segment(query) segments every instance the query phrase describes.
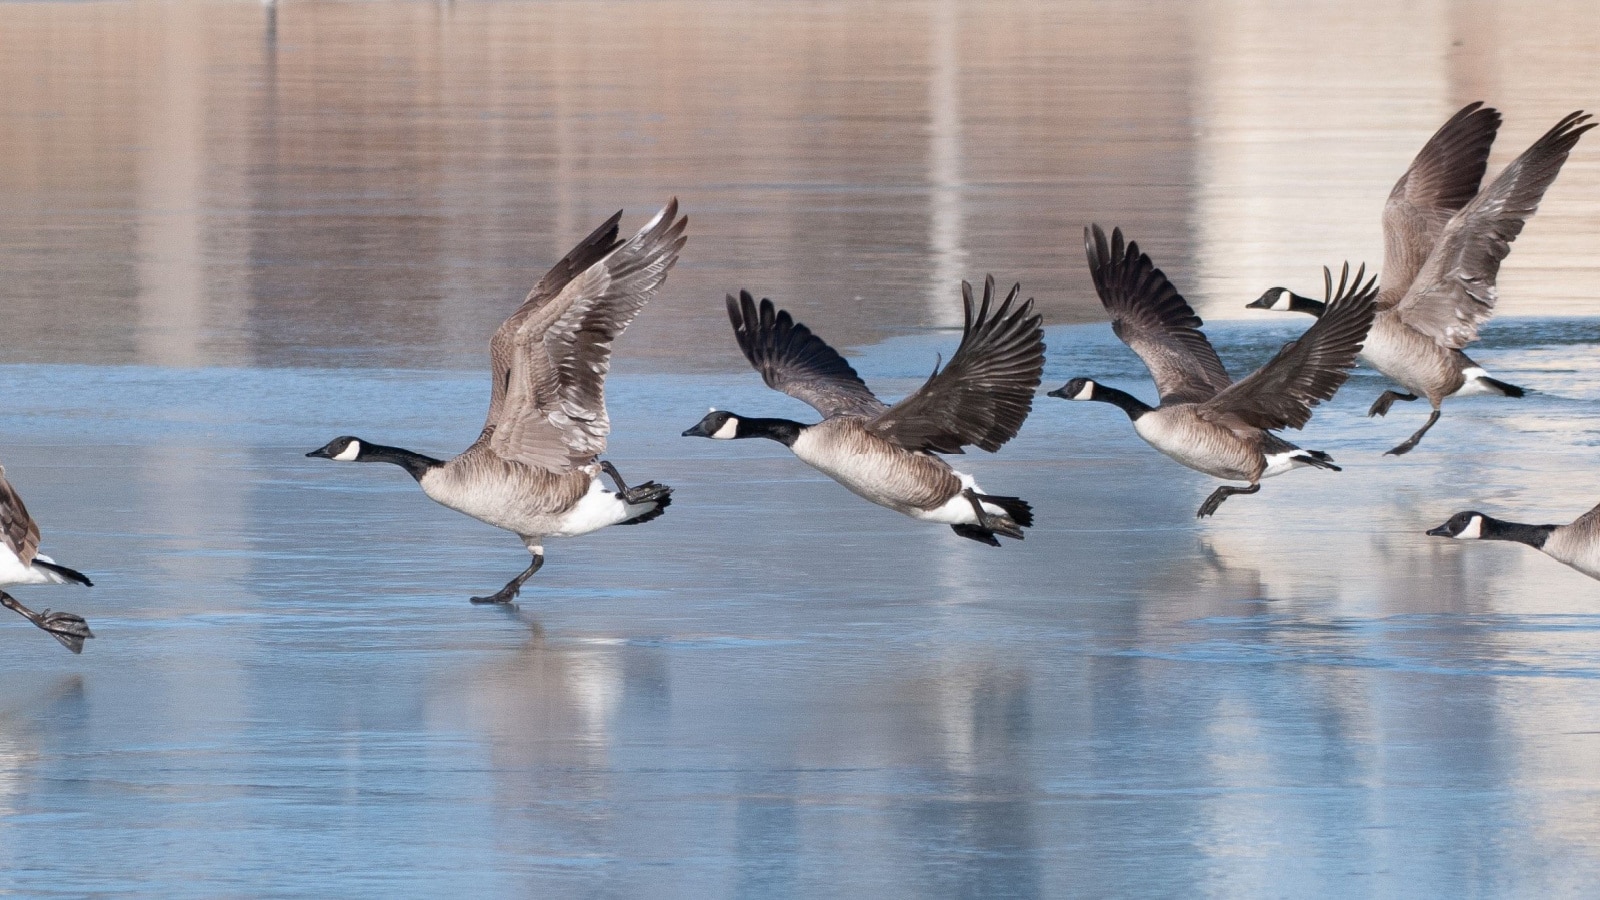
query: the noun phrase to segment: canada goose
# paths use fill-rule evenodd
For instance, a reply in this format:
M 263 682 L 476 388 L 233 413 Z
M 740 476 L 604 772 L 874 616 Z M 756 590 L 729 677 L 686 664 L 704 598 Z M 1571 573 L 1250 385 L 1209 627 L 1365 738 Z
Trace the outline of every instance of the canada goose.
M 612 344 L 663 283 L 684 244 L 687 217 L 678 218 L 675 198 L 630 240 L 617 241 L 620 211 L 576 246 L 539 281 L 522 304 L 497 330 L 490 343 L 492 390 L 487 421 L 477 441 L 455 458 L 445 461 L 343 435 L 307 455 L 341 461 L 394 463 L 408 471 L 431 500 L 518 535 L 532 556 L 531 565 L 492 596 L 471 598 L 474 603 L 508 603 L 544 562 L 543 539 L 582 535 L 610 525 L 646 522 L 658 517 L 670 503 L 671 488 L 652 482 L 629 489 L 611 462 L 599 460 L 611 428 L 604 403 L 604 380 L 609 368 Z M 617 491 L 605 491 L 599 479 L 603 471 L 614 481 Z
M 1431 536 L 1446 537 L 1464 540 L 1501 540 L 1522 543 L 1540 550 L 1550 557 L 1575 569 L 1592 578 L 1600 579 L 1600 506 L 1596 506 L 1569 524 L 1563 525 L 1530 525 L 1499 520 L 1476 511 L 1465 511 L 1456 514 L 1443 524 L 1425 533 Z
M 919 389 L 890 407 L 879 400 L 840 354 L 766 298 L 758 305 L 747 291 L 725 301 L 740 349 L 768 386 L 811 405 L 824 419 L 811 425 L 785 419 L 747 418 L 728 411 L 713 411 L 682 435 L 724 440 L 761 437 L 782 443 L 801 459 L 863 498 L 916 519 L 950 525 L 957 535 L 998 547 L 997 535 L 1022 540 L 1022 528 L 1032 526 L 1031 506 L 1021 499 L 986 494 L 971 476 L 955 470 L 935 453 L 961 453 L 968 444 L 994 453 L 1017 433 L 1029 412 L 1045 359 L 1040 316 L 1032 312 L 1032 299 L 1014 305 L 1020 284 L 994 309 L 995 282 L 988 277 L 980 307 L 975 307 L 970 283 L 962 282 L 965 321 L 962 339 L 948 366 L 936 370 Z
M 1433 410 L 1423 427 L 1387 454 L 1409 453 L 1439 419 L 1441 402 L 1448 397 L 1490 394 L 1522 398 L 1524 389 L 1493 378 L 1462 351 L 1494 312 L 1498 267 L 1582 134 L 1594 126 L 1581 111 L 1571 113 L 1514 160 L 1483 191 L 1477 191 L 1500 120 L 1499 112 L 1476 103 L 1464 107 L 1429 140 L 1389 195 L 1384 212 L 1385 258 L 1377 315 L 1360 359 L 1408 389 L 1406 394 L 1387 389 L 1370 407 L 1368 416 L 1384 416 L 1395 401 L 1427 397 Z M 1323 304 L 1274 286 L 1249 307 L 1322 314 Z
M 1098 225 L 1085 229 L 1085 246 L 1096 291 L 1112 319 L 1113 331 L 1146 363 L 1160 394 L 1160 404 L 1153 408 L 1127 393 L 1086 378 L 1075 378 L 1048 395 L 1068 400 L 1092 400 L 1115 404 L 1129 416 L 1137 434 L 1153 447 L 1186 466 L 1218 478 L 1249 481 L 1249 488 L 1219 486 L 1199 508 L 1197 517 L 1208 517 L 1231 495 L 1257 493 L 1260 480 L 1304 465 L 1339 471 L 1326 453 L 1302 449 L 1271 433 L 1270 429 L 1302 428 L 1311 417 L 1311 407 L 1332 397 L 1346 379 L 1374 315 L 1375 278 L 1362 285 L 1363 268 L 1349 284 L 1343 276 L 1336 294 L 1329 279 L 1328 310 L 1300 339 L 1286 343 L 1273 359 L 1244 379 L 1234 383 L 1201 329 L 1202 321 L 1136 242 L 1124 243 L 1120 229 L 1114 230 L 1109 244 Z
M 37 552 L 41 536 L 38 526 L 29 514 L 20 497 L 4 475 L 4 469 L 0 467 L 0 586 L 31 584 L 55 584 L 76 583 L 92 587 L 90 579 L 78 571 L 56 563 L 52 558 Z M 50 611 L 34 612 L 0 589 L 0 604 L 15 611 L 52 636 L 75 654 L 81 653 L 84 641 L 94 636 L 83 618 L 73 613 Z

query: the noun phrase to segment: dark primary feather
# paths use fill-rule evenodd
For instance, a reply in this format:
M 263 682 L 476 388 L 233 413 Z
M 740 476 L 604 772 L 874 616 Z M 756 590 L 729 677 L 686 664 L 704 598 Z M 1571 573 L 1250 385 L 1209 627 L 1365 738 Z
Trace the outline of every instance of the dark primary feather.
M 516 313 L 495 337 L 509 331 L 510 366 L 499 419 L 485 426 L 490 450 L 505 459 L 559 472 L 588 463 L 604 449 L 610 426 L 604 403 L 604 380 L 609 368 L 612 344 L 663 283 L 684 244 L 687 218 L 679 216 L 675 198 L 635 235 L 569 279 L 555 296 Z
M 1534 212 L 1582 134 L 1595 126 L 1580 110 L 1567 116 L 1513 161 L 1495 179 L 1449 221 L 1437 245 L 1410 288 L 1394 309 L 1403 323 L 1435 339 L 1442 346 L 1458 350 L 1477 338 L 1478 327 L 1492 316 L 1497 296 L 1496 282 L 1500 262 L 1508 255 L 1510 246 Z
M 923 385 L 868 424 L 873 431 L 907 450 L 959 454 L 969 444 L 993 453 L 1017 433 L 1031 409 L 1032 399 L 1041 379 L 1045 356 L 1040 316 L 1032 311 L 1032 299 L 1014 305 L 1021 285 L 1015 285 L 997 309 L 993 307 L 995 284 L 992 276 L 986 278 L 981 308 L 975 308 L 970 284 L 962 282 L 965 318 L 962 342 L 946 367 L 936 371 Z
M 1269 362 L 1202 405 L 1200 415 L 1213 420 L 1264 429 L 1301 428 L 1310 420 L 1312 406 L 1331 398 L 1347 378 L 1376 313 L 1376 277 L 1362 283 L 1364 265 L 1353 280 L 1347 282 L 1348 268 L 1346 264 L 1336 296 L 1330 288 L 1326 311 L 1301 338 L 1286 344 Z M 1331 273 L 1324 275 L 1331 287 Z
M 840 415 L 876 416 L 886 409 L 843 357 L 805 326 L 795 321 L 787 311 L 777 310 L 770 299 L 762 299 L 758 307 L 749 291 L 741 291 L 739 298 L 728 295 L 726 299 L 727 312 L 741 351 L 769 387 L 808 404 L 825 417 Z
M 35 558 L 40 540 L 40 531 L 16 491 L 4 477 L 4 470 L 0 467 L 0 537 L 8 548 L 17 555 L 23 566 L 29 566 Z
M 1476 101 L 1464 107 L 1439 128 L 1418 153 L 1409 168 L 1394 185 L 1383 211 L 1385 250 L 1379 308 L 1395 305 L 1404 295 L 1429 255 L 1452 215 L 1476 196 L 1502 118 L 1499 112 Z
M 1226 369 L 1200 328 L 1204 323 L 1147 254 L 1143 253 L 1136 242 L 1124 243 L 1120 229 L 1114 229 L 1109 243 L 1098 224 L 1085 229 L 1085 247 L 1090 270 L 1100 300 L 1111 316 L 1114 333 L 1144 361 L 1155 382 L 1163 404 L 1204 401 L 1232 383 Z

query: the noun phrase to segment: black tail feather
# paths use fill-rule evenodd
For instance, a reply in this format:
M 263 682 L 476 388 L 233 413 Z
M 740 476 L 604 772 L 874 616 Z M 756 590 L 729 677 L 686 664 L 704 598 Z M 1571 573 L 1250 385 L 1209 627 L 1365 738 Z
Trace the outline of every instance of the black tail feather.
M 1031 527 L 1034 523 L 1030 504 L 1020 498 L 1000 496 L 977 494 L 978 499 L 983 502 L 991 503 L 1002 508 L 1011 519 L 1018 525 L 1024 527 Z
M 1523 398 L 1526 393 L 1525 389 L 1488 376 L 1479 376 L 1479 380 L 1485 383 L 1504 396 L 1514 398 Z
M 1302 452 L 1307 455 L 1300 458 L 1311 466 L 1336 471 L 1342 471 L 1342 467 L 1334 464 L 1330 455 L 1322 451 L 1302 449 Z
M 33 564 L 53 572 L 65 578 L 69 581 L 87 586 L 93 586 L 93 582 L 84 574 L 68 567 L 35 558 Z

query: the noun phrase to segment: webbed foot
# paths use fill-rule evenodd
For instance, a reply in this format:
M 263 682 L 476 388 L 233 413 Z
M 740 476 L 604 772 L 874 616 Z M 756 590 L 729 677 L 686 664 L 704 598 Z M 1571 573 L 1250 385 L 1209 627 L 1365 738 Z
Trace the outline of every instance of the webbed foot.
M 503 604 L 512 602 L 519 594 L 521 586 L 541 568 L 544 561 L 544 557 L 541 552 L 534 552 L 532 562 L 528 568 L 510 581 L 501 589 L 494 594 L 482 597 L 476 596 L 469 598 L 473 604 Z
M 1440 410 L 1434 409 L 1424 426 L 1401 444 L 1387 451 L 1385 455 L 1404 455 L 1416 447 L 1422 438 L 1438 420 L 1440 416 Z
M 1253 494 L 1260 490 L 1260 484 L 1256 483 L 1246 488 L 1239 488 L 1225 485 L 1217 488 L 1203 503 L 1197 512 L 1197 518 L 1203 518 L 1213 515 L 1224 501 L 1231 496 Z
M 56 612 L 46 609 L 41 612 L 35 612 L 22 604 L 4 591 L 0 591 L 0 604 L 20 614 L 36 626 L 50 634 L 75 654 L 81 653 L 84 641 L 94 637 L 86 621 L 81 616 L 68 612 Z
M 1368 417 L 1384 417 L 1397 400 L 1404 401 L 1414 401 L 1419 399 L 1417 395 L 1409 393 L 1401 393 L 1391 390 L 1385 390 L 1374 402 L 1367 413 Z

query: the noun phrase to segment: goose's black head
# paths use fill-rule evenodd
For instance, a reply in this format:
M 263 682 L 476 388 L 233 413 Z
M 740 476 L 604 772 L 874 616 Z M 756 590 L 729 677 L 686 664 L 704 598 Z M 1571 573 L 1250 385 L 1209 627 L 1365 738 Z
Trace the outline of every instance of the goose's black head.
M 1271 287 L 1256 300 L 1247 304 L 1247 308 L 1307 313 L 1319 317 L 1327 307 L 1325 303 L 1294 293 L 1285 287 Z
M 762 438 L 773 440 L 788 446 L 792 446 L 806 426 L 792 420 L 768 418 L 743 418 L 729 411 L 713 410 L 694 426 L 684 431 L 682 436 L 696 436 L 719 440 Z
M 1081 377 L 1072 379 L 1061 388 L 1048 392 L 1048 396 L 1068 400 L 1096 400 L 1095 390 L 1098 386 L 1093 380 Z
M 361 440 L 352 436 L 339 436 L 321 448 L 306 453 L 306 457 L 317 458 L 324 458 L 337 461 L 361 461 L 365 448 Z
M 1443 524 L 1426 532 L 1430 536 L 1443 537 L 1467 540 L 1481 539 L 1483 535 L 1483 526 L 1487 517 L 1477 511 L 1464 511 L 1456 514 Z
M 713 410 L 694 426 L 682 432 L 682 436 L 694 436 L 720 440 L 728 440 L 743 436 L 739 434 L 741 419 L 731 411 Z
M 385 462 L 400 466 L 419 481 L 429 470 L 443 465 L 442 461 L 401 448 L 369 443 L 352 436 L 340 436 L 321 448 L 307 453 L 307 457 L 332 459 L 336 461 Z

